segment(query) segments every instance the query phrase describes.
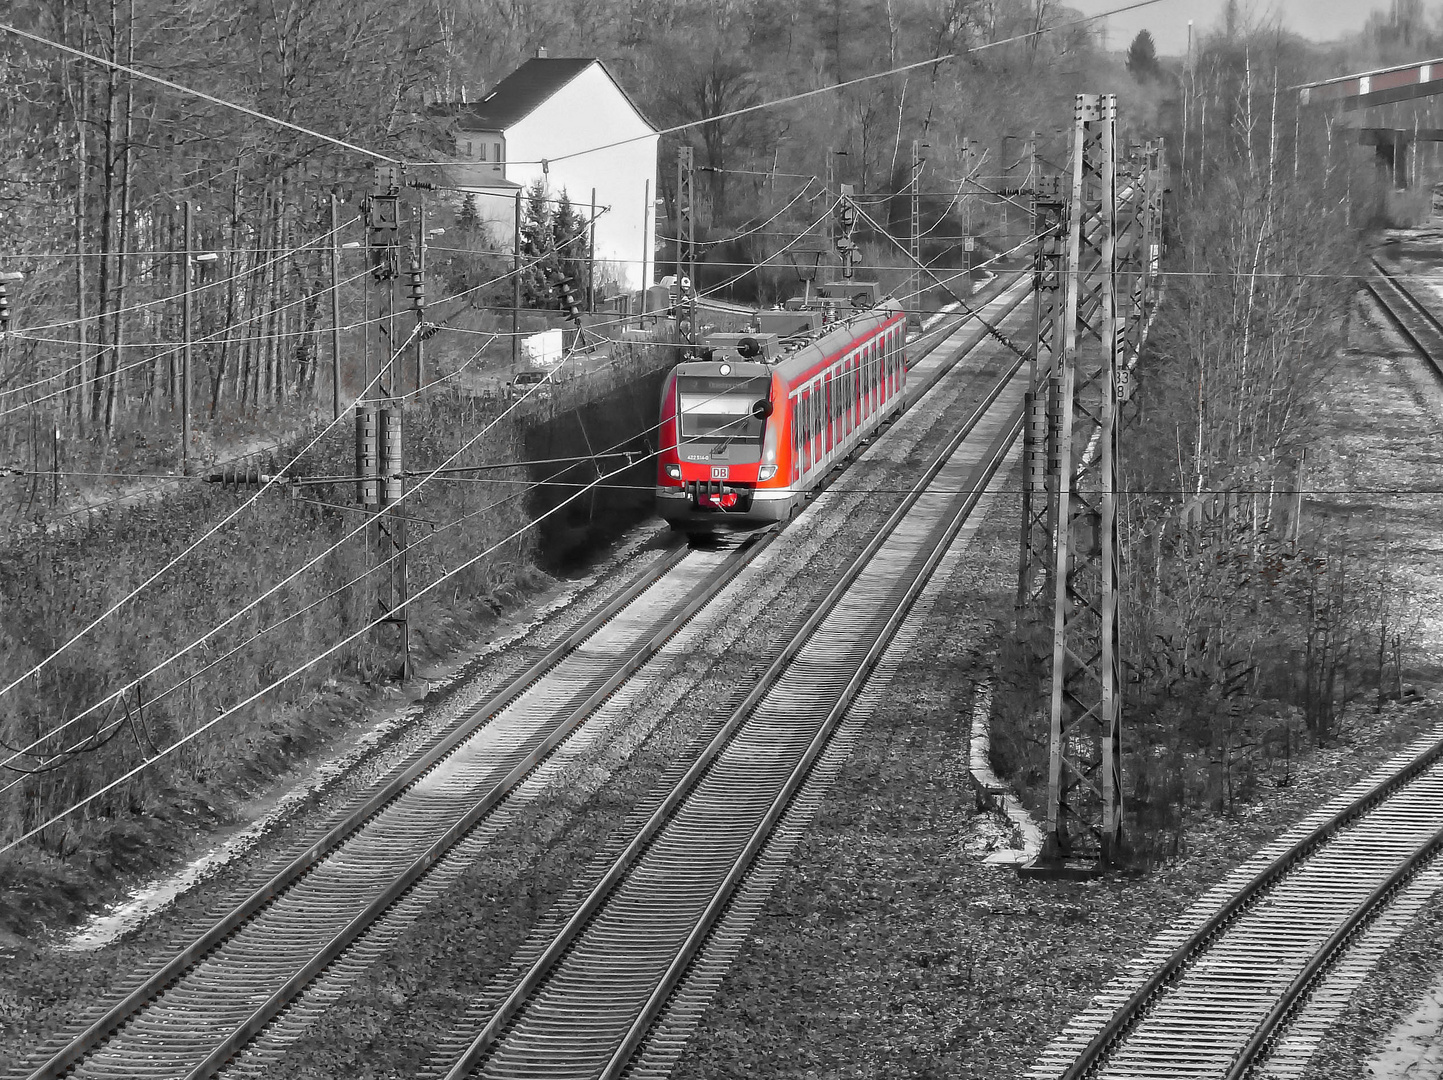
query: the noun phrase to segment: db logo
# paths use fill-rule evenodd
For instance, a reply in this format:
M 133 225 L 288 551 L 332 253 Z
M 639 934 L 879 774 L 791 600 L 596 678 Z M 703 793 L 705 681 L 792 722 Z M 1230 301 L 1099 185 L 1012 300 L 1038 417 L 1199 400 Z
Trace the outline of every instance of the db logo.
M 729 466 L 712 466 L 710 470 L 711 479 L 718 480 L 724 480 L 728 478 L 729 472 Z

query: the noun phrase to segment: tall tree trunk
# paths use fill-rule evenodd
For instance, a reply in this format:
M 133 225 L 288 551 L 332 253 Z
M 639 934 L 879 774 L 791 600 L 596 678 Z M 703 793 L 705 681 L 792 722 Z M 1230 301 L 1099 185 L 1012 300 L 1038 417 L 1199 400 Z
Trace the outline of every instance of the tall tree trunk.
M 109 392 L 111 357 L 103 343 L 110 338 L 108 304 L 111 296 L 112 280 L 111 257 L 114 250 L 112 233 L 114 224 L 115 152 L 117 116 L 117 73 L 113 67 L 107 71 L 106 90 L 106 110 L 104 127 L 99 264 L 97 342 L 100 346 L 96 352 L 94 381 L 92 385 L 92 416 L 108 435 L 112 432 L 113 412 L 113 393 Z M 109 0 L 110 31 L 109 56 L 114 62 L 119 60 L 119 31 L 117 18 L 118 0 Z
M 85 267 L 87 198 L 89 166 L 85 123 L 88 106 L 88 68 L 83 65 L 66 65 L 66 86 L 71 99 L 72 111 L 75 122 L 75 143 L 76 177 L 74 219 L 77 357 L 74 376 L 67 376 L 67 388 L 73 390 L 73 395 L 68 395 L 67 407 L 72 413 L 76 438 L 83 438 L 86 430 L 87 396 L 85 392 L 88 344 L 89 338 L 86 305 L 86 276 Z M 81 14 L 79 47 L 84 51 L 88 46 L 86 28 L 89 11 L 88 2 Z M 62 38 L 66 37 L 68 30 L 68 5 L 62 5 Z
M 236 270 L 242 262 L 239 252 L 240 224 L 240 194 L 242 166 L 239 157 L 235 163 L 229 236 L 229 245 L 231 254 L 228 278 L 224 324 L 226 328 L 220 346 L 218 362 L 213 372 L 210 414 L 213 419 L 216 415 L 222 398 L 224 384 L 231 348 L 231 326 L 234 321 L 237 304 L 237 291 Z M 233 381 L 232 396 L 238 398 L 237 384 Z M 238 373 L 239 362 L 235 367 Z
M 111 328 L 112 346 L 111 374 L 107 391 L 107 427 L 113 428 L 118 399 L 121 404 L 127 404 L 126 384 L 130 380 L 121 380 L 118 369 L 121 365 L 122 348 L 125 338 L 124 327 L 128 274 L 127 252 L 129 241 L 132 186 L 131 179 L 130 154 L 133 135 L 134 81 L 127 76 L 120 154 L 120 204 L 117 226 L 117 256 L 114 316 Z M 130 0 L 127 21 L 127 66 L 134 67 L 134 0 Z

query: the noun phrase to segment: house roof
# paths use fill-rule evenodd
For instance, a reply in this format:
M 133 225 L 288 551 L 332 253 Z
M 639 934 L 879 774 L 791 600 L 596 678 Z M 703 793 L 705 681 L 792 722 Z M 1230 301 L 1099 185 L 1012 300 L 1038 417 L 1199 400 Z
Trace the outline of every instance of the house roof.
M 467 104 L 454 103 L 438 106 L 438 110 L 450 115 L 469 130 L 504 131 L 529 114 L 593 64 L 599 65 L 616 88 L 640 118 L 655 131 L 656 127 L 645 115 L 603 62 L 594 58 L 534 58 L 528 60 L 499 83 L 480 101 Z

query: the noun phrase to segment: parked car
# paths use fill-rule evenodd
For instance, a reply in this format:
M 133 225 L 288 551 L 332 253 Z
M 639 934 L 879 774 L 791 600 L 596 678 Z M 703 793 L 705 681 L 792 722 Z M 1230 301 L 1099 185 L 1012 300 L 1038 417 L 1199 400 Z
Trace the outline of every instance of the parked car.
M 550 397 L 551 389 L 547 371 L 523 371 L 516 374 L 508 385 L 508 396 L 513 400 L 529 395 L 534 399 Z

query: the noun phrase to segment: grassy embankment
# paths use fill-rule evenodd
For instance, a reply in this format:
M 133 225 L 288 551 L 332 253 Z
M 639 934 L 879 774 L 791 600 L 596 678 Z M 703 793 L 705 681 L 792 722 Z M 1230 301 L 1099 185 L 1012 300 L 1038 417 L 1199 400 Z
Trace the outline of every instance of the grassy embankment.
M 264 790 L 285 767 L 349 729 L 335 721 L 357 719 L 367 701 L 393 679 L 398 657 L 395 631 L 385 626 L 364 633 L 231 715 L 221 715 L 360 630 L 378 615 L 377 593 L 389 580 L 376 555 L 373 528 L 348 536 L 363 523 L 348 482 L 304 488 L 300 501 L 270 490 L 137 596 L 0 699 L 0 740 L 7 758 L 20 749 L 0 786 L 0 842 L 10 841 L 140 765 L 146 769 L 0 859 L 0 931 L 25 932 L 39 916 L 51 925 L 102 893 L 115 872 L 149 868 L 181 846 L 187 823 L 226 821 L 241 801 Z M 139 505 L 119 506 L 56 529 L 10 534 L 0 555 L 0 675 L 7 684 L 53 653 L 239 505 L 251 493 L 195 483 Z M 421 664 L 454 651 L 546 579 L 538 562 L 536 473 L 518 466 L 406 486 L 411 591 L 445 579 L 410 606 L 412 657 Z M 450 391 L 433 394 L 406 412 L 406 468 L 417 472 L 440 466 L 488 423 L 489 431 L 448 463 L 452 467 L 526 460 L 539 432 L 574 428 L 587 399 L 622 400 L 670 360 L 666 350 L 637 348 L 602 373 L 566 384 L 551 398 L 497 418 L 501 404 Z M 351 427 L 345 420 L 322 438 L 296 471 L 302 475 L 349 475 L 355 466 Z M 163 669 L 127 691 L 132 680 L 192 643 L 315 557 L 315 566 Z M 631 434 L 593 423 L 590 439 L 607 446 Z M 646 385 L 647 408 L 610 411 L 632 426 L 655 411 Z M 308 433 L 276 455 L 281 463 L 313 437 Z M 218 717 L 220 721 L 177 750 L 167 750 Z

